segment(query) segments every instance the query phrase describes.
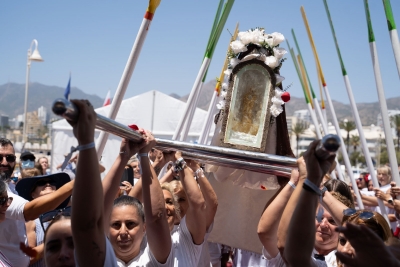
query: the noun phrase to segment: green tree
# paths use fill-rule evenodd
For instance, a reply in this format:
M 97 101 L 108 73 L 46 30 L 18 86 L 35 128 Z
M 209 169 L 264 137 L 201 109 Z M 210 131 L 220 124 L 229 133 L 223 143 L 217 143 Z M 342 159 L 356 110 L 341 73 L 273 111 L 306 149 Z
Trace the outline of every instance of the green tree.
M 400 115 L 396 115 L 392 117 L 392 124 L 394 127 L 396 132 L 397 140 L 397 150 L 399 153 L 400 149 Z
M 360 144 L 360 140 L 359 136 L 353 135 L 352 134 L 350 141 L 351 147 L 352 145 L 355 153 L 357 150 L 357 146 L 358 148 Z
M 299 145 L 299 141 L 300 135 L 304 133 L 307 128 L 307 124 L 304 122 L 300 121 L 293 125 L 292 126 L 291 132 L 296 136 L 296 153 L 297 157 L 299 157 L 299 153 L 298 149 Z
M 356 128 L 355 122 L 353 121 L 344 120 L 344 121 L 340 123 L 340 128 L 344 129 L 347 133 L 346 141 L 347 147 L 347 151 L 349 154 L 350 138 L 350 132 Z

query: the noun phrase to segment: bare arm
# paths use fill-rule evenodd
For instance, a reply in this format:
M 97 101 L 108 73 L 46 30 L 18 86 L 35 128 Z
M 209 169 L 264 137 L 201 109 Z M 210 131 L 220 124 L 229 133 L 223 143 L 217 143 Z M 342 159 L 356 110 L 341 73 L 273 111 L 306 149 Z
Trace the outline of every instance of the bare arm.
M 194 244 L 202 244 L 204 240 L 204 236 L 206 231 L 205 206 L 205 201 L 201 192 L 194 178 L 194 171 L 189 167 L 185 167 L 180 173 L 181 182 L 188 199 L 189 207 L 186 214 L 186 221 L 188 229 L 191 234 Z M 175 154 L 175 158 L 177 159 L 181 158 L 181 152 L 177 151 Z
M 170 253 L 172 244 L 169 227 L 167 219 L 164 196 L 156 173 L 150 165 L 148 157 L 141 156 L 140 159 L 142 171 L 142 191 L 146 225 L 147 240 L 152 253 L 158 262 L 165 263 Z M 146 140 L 146 146 L 139 151 L 140 154 L 147 154 L 155 144 L 154 138 L 150 132 L 145 132 Z
M 343 210 L 347 209 L 348 207 L 342 203 L 330 194 L 330 192 L 326 191 L 324 195 L 322 203 L 324 208 L 329 212 L 336 223 L 337 225 L 341 225 L 341 223 L 343 216 Z
M 301 193 L 304 180 L 306 179 L 307 173 L 304 159 L 302 157 L 297 160 L 299 171 L 299 180 L 297 186 L 292 195 L 287 203 L 279 223 L 277 235 L 278 239 L 277 245 L 282 255 L 285 247 L 287 235 L 287 230 L 289 226 L 289 223 Z
M 207 178 L 204 174 L 203 171 L 197 163 L 193 161 L 190 162 L 194 163 L 196 164 L 189 164 L 193 171 L 194 170 L 196 174 L 197 172 L 197 181 L 200 187 L 201 192 L 204 198 L 206 206 L 206 231 L 208 231 L 210 227 L 214 220 L 215 215 L 217 211 L 218 203 L 217 195 L 216 194 L 212 187 Z
M 278 239 L 277 234 L 279 223 L 281 219 L 283 212 L 288 201 L 294 190 L 290 184 L 286 184 L 278 194 L 274 200 L 270 203 L 263 213 L 260 219 L 257 230 L 259 238 L 265 249 L 272 258 L 276 257 L 279 252 L 277 245 Z M 299 176 L 299 172 L 296 170 L 292 170 L 292 173 L 290 181 L 294 184 L 297 184 Z
M 104 266 L 106 251 L 106 243 L 104 231 L 103 204 L 104 204 L 103 195 L 103 190 L 99 170 L 99 166 L 96 151 L 94 147 L 81 150 L 76 170 L 76 178 L 75 180 L 76 186 L 73 192 L 73 196 L 71 220 L 72 233 L 75 247 L 76 263 L 80 266 Z M 70 122 L 73 128 L 74 134 L 78 140 L 79 145 L 86 145 L 94 142 L 94 130 L 96 115 L 91 104 L 87 101 L 83 101 L 73 100 L 72 102 L 77 106 L 80 112 L 79 117 L 77 122 Z
M 66 199 L 71 195 L 74 186 L 75 180 L 72 180 L 64 185 L 54 192 L 50 194 L 45 195 L 26 203 L 24 207 L 24 217 L 26 221 L 34 220 L 44 213 L 55 209 Z
M 289 225 L 284 253 L 284 257 L 288 263 L 289 266 L 314 266 L 310 256 L 314 247 L 315 239 L 315 214 L 318 203 L 318 197 L 317 193 L 306 189 L 302 186 L 299 198 L 291 219 Z M 322 180 L 324 175 L 330 168 L 334 160 L 335 156 L 330 156 L 327 160 L 319 159 L 315 156 L 315 149 L 319 142 L 319 140 L 311 143 L 308 149 L 304 154 L 304 158 L 306 163 L 307 173 L 307 178 L 309 182 L 314 184 L 318 188 Z
M 127 163 L 131 156 L 135 154 L 138 150 L 133 149 L 133 143 L 123 139 L 121 142 L 120 151 L 114 163 L 104 179 L 103 179 L 102 183 L 104 199 L 104 221 L 105 233 L 108 233 L 109 227 L 110 217 L 113 205 L 114 199 L 119 191 L 120 181 L 124 171 L 126 163 Z
M 159 181 L 161 185 L 162 183 L 163 185 L 163 183 L 172 181 L 174 176 L 173 173 L 173 168 L 170 168 Z

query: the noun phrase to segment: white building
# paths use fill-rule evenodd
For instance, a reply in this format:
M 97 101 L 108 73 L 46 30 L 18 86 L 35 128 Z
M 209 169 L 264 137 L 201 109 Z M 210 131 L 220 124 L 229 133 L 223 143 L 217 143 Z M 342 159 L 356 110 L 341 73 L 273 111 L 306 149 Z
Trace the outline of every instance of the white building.
M 42 125 L 47 125 L 49 119 L 47 118 L 49 118 L 49 114 L 47 113 L 47 109 L 43 106 L 42 106 L 38 108 L 38 117 L 42 123 Z
M 311 116 L 308 110 L 304 109 L 305 110 L 298 110 L 294 112 L 293 117 L 297 117 L 296 118 L 307 122 L 309 123 L 313 122 L 311 120 Z

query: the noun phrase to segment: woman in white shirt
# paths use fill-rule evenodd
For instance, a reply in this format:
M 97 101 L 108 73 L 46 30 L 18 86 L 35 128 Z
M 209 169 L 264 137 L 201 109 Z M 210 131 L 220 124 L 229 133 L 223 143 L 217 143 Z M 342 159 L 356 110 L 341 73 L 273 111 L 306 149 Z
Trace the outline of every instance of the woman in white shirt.
M 7 187 L 6 183 L 2 180 L 0 180 L 0 228 L 1 226 L 1 222 L 3 222 L 6 218 L 6 211 L 10 205 L 13 199 L 12 197 L 8 197 Z M 10 267 L 12 266 L 11 264 L 4 254 L 0 251 L 0 266 Z

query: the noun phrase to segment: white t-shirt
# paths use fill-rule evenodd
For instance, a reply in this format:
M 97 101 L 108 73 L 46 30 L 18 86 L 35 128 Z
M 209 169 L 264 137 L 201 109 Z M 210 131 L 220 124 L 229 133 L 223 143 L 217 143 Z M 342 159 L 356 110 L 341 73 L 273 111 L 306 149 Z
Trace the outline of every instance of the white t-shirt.
M 105 237 L 106 241 L 106 252 L 104 264 L 103 266 L 106 267 L 118 267 L 117 263 L 117 259 L 114 252 L 113 248 L 107 237 Z M 80 267 L 79 266 L 76 262 L 76 267 Z M 76 250 L 75 252 L 75 260 L 76 258 Z
M 265 267 L 269 266 L 268 263 L 267 259 L 261 254 L 256 253 L 236 248 L 234 251 L 233 261 L 233 265 L 237 267 Z
M 213 228 L 214 222 L 211 223 L 213 224 L 211 224 L 206 232 L 204 239 L 199 261 L 197 266 L 200 267 L 210 267 L 211 261 L 210 253 L 208 244 L 207 240 Z
M 337 267 L 336 257 L 335 252 L 336 254 L 336 250 L 334 250 L 329 253 L 329 254 L 325 256 L 325 261 L 318 260 L 313 257 L 311 257 L 312 260 L 317 267 Z M 267 252 L 263 246 L 262 252 L 268 263 L 267 267 L 286 267 L 286 265 L 282 258 L 280 253 L 278 253 L 273 259 Z
M 9 197 L 13 197 L 13 200 L 6 212 L 6 219 L 0 223 L 0 250 L 7 258 L 11 262 L 12 266 L 17 266 L 24 267 L 29 265 L 30 258 L 21 251 L 19 247 L 21 242 L 28 246 L 25 224 L 25 220 L 23 212 L 25 205 L 28 201 L 21 197 L 13 193 L 8 189 L 7 192 Z
M 197 245 L 193 243 L 193 240 L 189 231 L 186 224 L 186 215 L 181 220 L 179 225 L 175 227 L 171 233 L 172 237 L 173 244 L 175 257 L 174 260 L 174 267 L 186 267 L 197 266 L 200 256 L 202 247 L 204 243 Z
M 167 259 L 165 263 L 163 264 L 158 262 L 155 258 L 153 254 L 150 250 L 148 244 L 146 243 L 144 247 L 144 249 L 142 245 L 139 253 L 136 257 L 126 264 L 125 263 L 125 262 L 117 258 L 117 263 L 119 267 L 170 267 L 174 266 L 174 261 L 173 246 L 171 246 L 171 250 Z

